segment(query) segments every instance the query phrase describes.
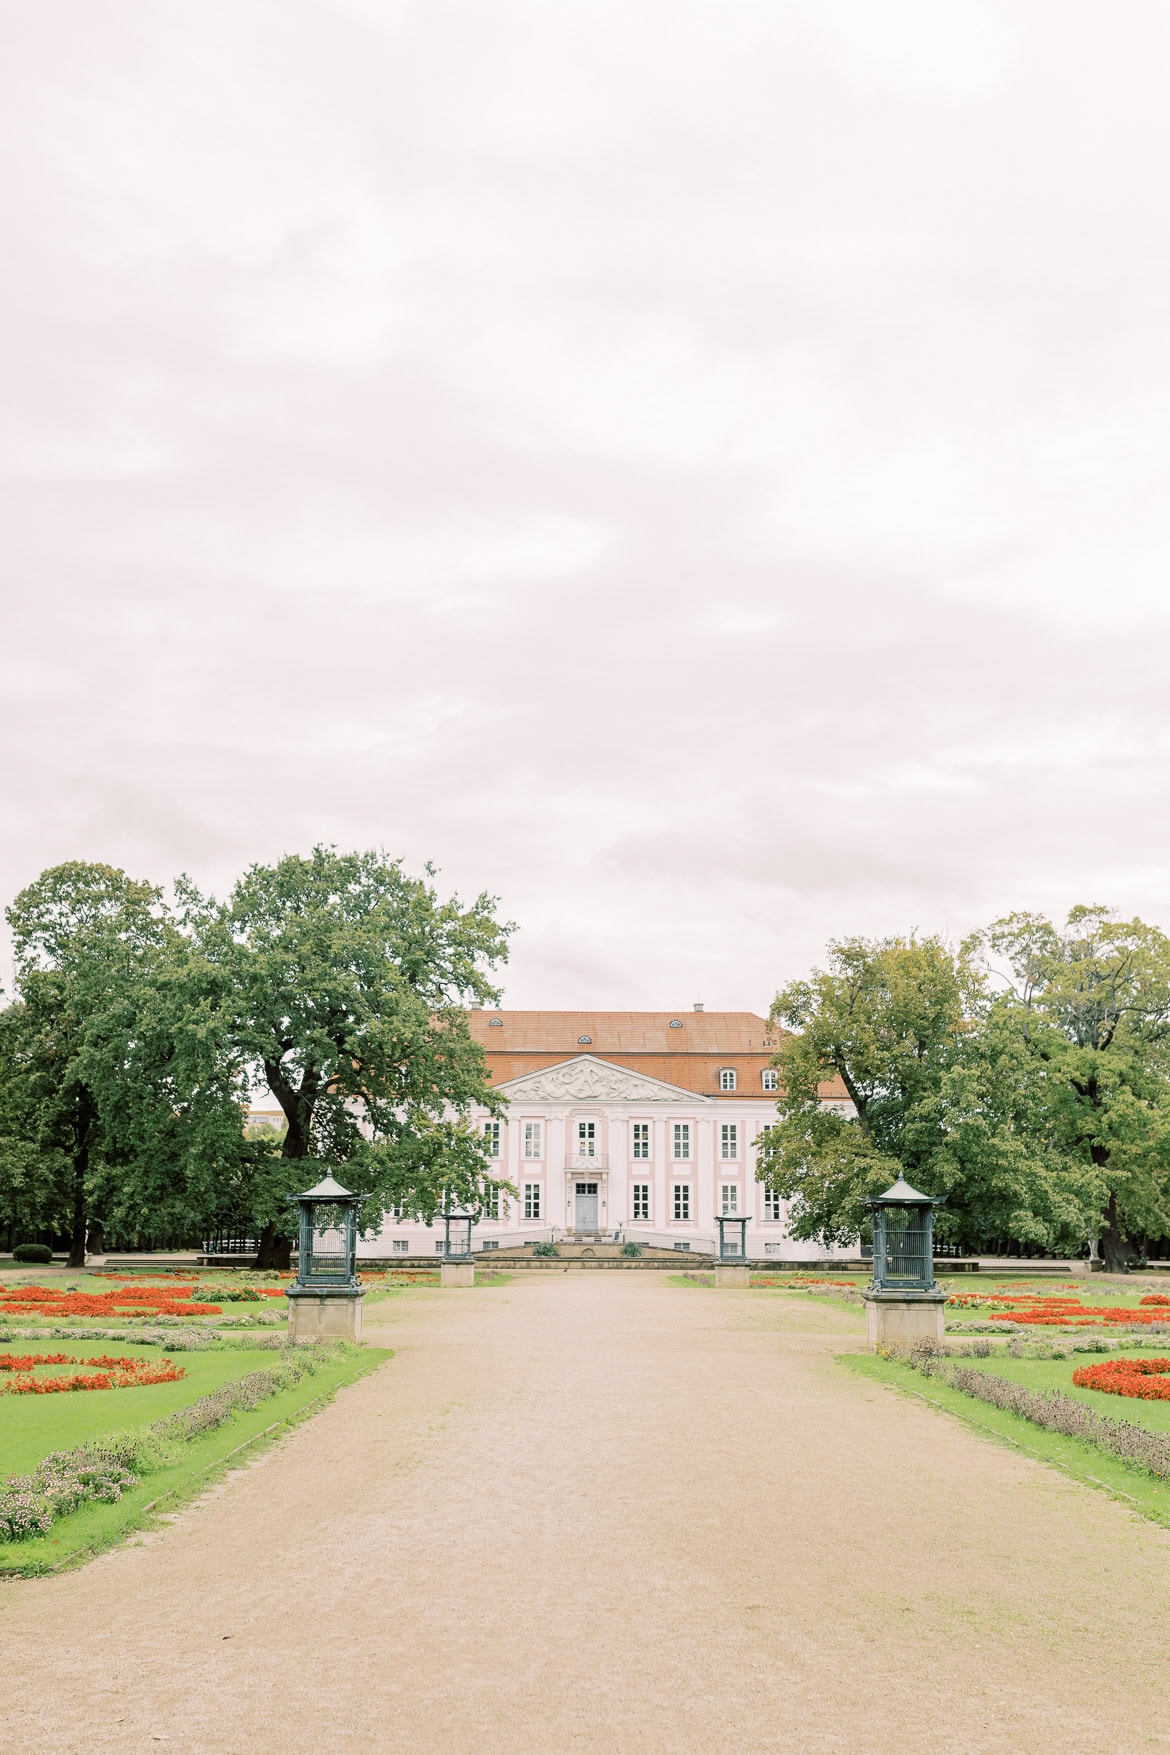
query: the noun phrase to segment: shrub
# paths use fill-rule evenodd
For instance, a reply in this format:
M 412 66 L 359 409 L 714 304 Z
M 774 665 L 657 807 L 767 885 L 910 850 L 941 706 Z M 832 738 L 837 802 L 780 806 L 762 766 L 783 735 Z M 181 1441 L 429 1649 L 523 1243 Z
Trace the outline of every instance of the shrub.
M 42 1265 L 52 1263 L 52 1250 L 48 1245 L 33 1243 L 24 1243 L 16 1246 L 13 1250 L 13 1259 L 18 1262 L 38 1264 Z
M 538 1257 L 559 1257 L 559 1252 L 555 1244 L 551 1242 L 540 1242 L 534 1248 L 534 1255 Z
M 137 1477 L 131 1472 L 126 1455 L 89 1446 L 69 1452 L 56 1452 L 45 1458 L 30 1475 L 11 1478 L 0 1491 L 0 1541 L 17 1541 L 47 1533 L 56 1517 L 67 1514 L 88 1501 L 115 1502 L 121 1498 L 123 1489 L 137 1485 Z
M 621 1252 L 623 1256 L 628 1258 L 637 1259 L 641 1257 L 643 1253 L 643 1244 L 633 1241 L 627 1241 L 624 1245 Z

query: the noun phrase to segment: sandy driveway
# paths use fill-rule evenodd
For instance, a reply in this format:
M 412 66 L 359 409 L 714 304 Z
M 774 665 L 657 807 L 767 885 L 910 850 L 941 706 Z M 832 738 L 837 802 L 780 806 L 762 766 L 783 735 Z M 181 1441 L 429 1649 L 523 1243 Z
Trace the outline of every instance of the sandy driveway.
M 256 1750 L 595 1751 L 1091 1751 L 1098 1755 L 1170 1745 L 1170 1537 L 1106 1498 L 984 1441 L 922 1405 L 859 1381 L 833 1360 L 857 1329 L 850 1315 L 764 1295 L 684 1289 L 638 1272 L 537 1276 L 471 1292 L 419 1292 L 383 1308 L 397 1359 L 156 1535 L 62 1578 L 0 1587 L 0 1749 L 25 1751 Z

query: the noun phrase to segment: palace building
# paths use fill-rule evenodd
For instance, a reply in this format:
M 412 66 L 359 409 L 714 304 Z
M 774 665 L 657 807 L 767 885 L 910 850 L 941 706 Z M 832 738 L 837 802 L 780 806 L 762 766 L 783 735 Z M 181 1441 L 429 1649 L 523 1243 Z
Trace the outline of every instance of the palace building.
M 470 1030 L 486 1051 L 492 1082 L 509 1105 L 502 1119 L 476 1113 L 499 1177 L 518 1190 L 477 1222 L 473 1240 L 477 1253 L 526 1242 L 604 1237 L 704 1252 L 714 1248 L 717 1213 L 749 1215 L 748 1253 L 796 1260 L 823 1257 L 821 1247 L 789 1238 L 786 1204 L 756 1179 L 756 1140 L 775 1114 L 778 1073 L 771 1063 L 778 1039 L 764 1018 L 748 1012 L 706 1012 L 698 1006 L 687 1012 L 578 1012 L 473 1010 Z M 442 1251 L 444 1227 L 391 1219 L 359 1251 L 367 1257 Z M 840 1081 L 821 1086 L 821 1103 L 851 1113 L 852 1105 Z

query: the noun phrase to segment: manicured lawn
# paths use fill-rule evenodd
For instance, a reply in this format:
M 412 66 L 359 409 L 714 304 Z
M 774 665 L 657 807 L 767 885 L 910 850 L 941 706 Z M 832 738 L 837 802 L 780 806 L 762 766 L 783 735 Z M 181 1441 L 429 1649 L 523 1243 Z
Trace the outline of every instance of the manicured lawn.
M 1111 1354 L 1076 1354 L 1061 1360 L 1014 1359 L 1006 1355 L 989 1359 L 959 1359 L 957 1363 L 1021 1383 L 1030 1389 L 1040 1392 L 1055 1390 L 1081 1401 L 1106 1417 L 1125 1420 L 1159 1432 L 1170 1432 L 1170 1401 L 1151 1401 L 1114 1395 L 1074 1385 L 1071 1378 L 1074 1370 L 1118 1355 Z M 1124 1357 L 1170 1357 L 1170 1348 L 1159 1344 L 1160 1337 L 1154 1337 L 1149 1345 L 1143 1340 L 1139 1346 L 1126 1345 Z
M 18 1573 L 29 1577 L 63 1564 L 80 1563 L 199 1493 L 217 1474 L 254 1454 L 257 1445 L 273 1441 L 298 1420 L 314 1412 L 337 1391 L 379 1367 L 394 1355 L 388 1348 L 348 1348 L 340 1357 L 248 1411 L 236 1412 L 224 1425 L 184 1445 L 176 1463 L 146 1475 L 114 1504 L 90 1504 L 58 1520 L 47 1535 L 28 1541 L 0 1544 L 0 1575 Z M 64 1418 L 76 1417 L 77 1404 L 101 1403 L 110 1411 L 88 1432 L 71 1432 L 66 1442 L 77 1442 L 96 1431 L 111 1432 L 129 1423 L 143 1424 L 158 1418 L 233 1377 L 275 1361 L 273 1352 L 235 1350 L 180 1357 L 181 1362 L 211 1369 L 197 1384 L 195 1371 L 183 1382 L 139 1390 L 82 1392 L 30 1399 L 38 1411 L 65 1402 Z M 0 1398 L 0 1445 L 3 1449 L 3 1474 L 18 1471 L 9 1460 L 4 1425 L 16 1404 L 24 1405 L 26 1398 Z M 134 1422 L 119 1420 L 114 1409 L 118 1401 L 137 1402 L 140 1397 L 172 1398 L 155 1400 Z M 25 1432 L 25 1468 L 64 1443 L 59 1438 L 50 1442 L 45 1428 L 30 1460 Z M 83 1344 L 66 1343 L 52 1350 L 71 1351 Z M 145 1348 L 157 1359 L 163 1350 Z
M 26 1472 L 49 1453 L 78 1445 L 97 1435 L 122 1431 L 160 1419 L 230 1380 L 275 1363 L 277 1355 L 271 1350 L 232 1347 L 213 1351 L 170 1355 L 188 1374 L 182 1381 L 136 1388 L 73 1392 L 41 1396 L 0 1395 L 0 1477 Z M 168 1356 L 165 1348 L 96 1340 L 92 1341 L 15 1342 L 3 1352 L 47 1351 L 65 1353 L 79 1360 L 101 1353 L 140 1357 L 155 1363 Z M 70 1374 L 67 1365 L 45 1370 L 43 1375 Z
M 1032 1457 L 1056 1467 L 1090 1485 L 1118 1495 L 1153 1520 L 1170 1526 L 1170 1485 L 1081 1440 L 1045 1430 L 1020 1416 L 994 1407 L 910 1368 L 872 1354 L 841 1354 L 838 1361 L 851 1371 L 911 1395 L 959 1418 L 973 1428 Z M 1170 1429 L 1170 1403 L 1149 1403 L 1075 1388 L 1071 1382 L 1072 1370 L 1106 1355 L 1087 1355 L 1052 1361 L 959 1359 L 958 1363 L 996 1372 L 1038 1390 L 1055 1389 L 1089 1403 L 1099 1413 L 1162 1432 Z M 1157 1349 L 1126 1350 L 1128 1354 L 1152 1355 Z

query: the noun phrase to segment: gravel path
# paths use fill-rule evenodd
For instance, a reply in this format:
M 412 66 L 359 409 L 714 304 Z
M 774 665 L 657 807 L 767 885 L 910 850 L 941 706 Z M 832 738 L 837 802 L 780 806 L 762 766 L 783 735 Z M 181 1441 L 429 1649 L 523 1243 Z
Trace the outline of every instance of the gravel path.
M 833 1356 L 858 1344 L 853 1315 L 802 1301 L 670 1285 L 655 1273 L 537 1275 L 469 1292 L 418 1292 L 370 1311 L 398 1358 L 156 1533 L 69 1576 L 0 1587 L 0 1750 L 254 1754 L 279 1745 L 338 1751 L 513 1752 L 940 1751 L 1126 1752 L 1170 1745 L 1170 1536 L 1109 1499 L 987 1441 L 922 1405 L 853 1377 Z

